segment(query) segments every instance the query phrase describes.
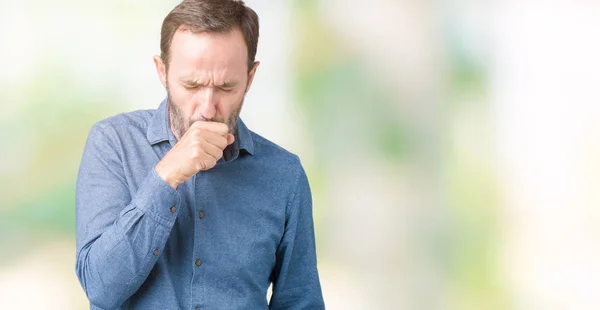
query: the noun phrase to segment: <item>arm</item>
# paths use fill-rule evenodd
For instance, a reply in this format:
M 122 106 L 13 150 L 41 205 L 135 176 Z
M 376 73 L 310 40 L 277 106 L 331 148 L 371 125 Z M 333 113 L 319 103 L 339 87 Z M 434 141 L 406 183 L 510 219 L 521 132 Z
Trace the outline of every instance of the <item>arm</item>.
M 311 193 L 306 175 L 299 163 L 297 178 L 296 190 L 288 205 L 286 212 L 286 223 L 283 237 L 278 248 L 276 258 L 276 264 L 271 277 L 273 284 L 273 294 L 270 301 L 269 309 L 325 309 L 318 275 L 312 212 L 312 204 Z
M 140 185 L 136 193 L 131 196 L 123 170 L 123 165 L 116 146 L 99 125 L 94 125 L 89 135 L 81 162 L 76 189 L 77 250 L 76 259 L 76 272 L 80 282 L 91 303 L 102 308 L 116 308 L 137 291 L 148 275 L 161 254 L 176 219 L 180 201 L 177 191 L 162 180 L 152 168 L 148 169 L 147 175 Z M 176 207 L 175 212 L 170 211 L 172 206 Z

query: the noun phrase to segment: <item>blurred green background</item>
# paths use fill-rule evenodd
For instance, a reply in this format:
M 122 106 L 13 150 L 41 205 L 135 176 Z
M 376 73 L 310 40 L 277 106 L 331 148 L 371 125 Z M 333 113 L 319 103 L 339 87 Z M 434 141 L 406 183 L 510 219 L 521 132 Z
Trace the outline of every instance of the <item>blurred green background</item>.
M 372 0 L 367 2 L 334 0 L 246 0 L 261 18 L 261 35 L 257 59 L 262 62 L 241 115 L 250 128 L 302 157 L 313 191 L 319 267 L 327 309 L 600 309 L 600 296 L 595 289 L 600 283 L 600 193 L 600 65 L 599 4 L 595 2 L 411 1 Z M 159 52 L 160 23 L 178 1 L 0 1 L 0 251 L 0 309 L 87 309 L 87 301 L 75 275 L 75 180 L 85 140 L 92 123 L 121 112 L 156 108 L 165 95 L 154 70 L 151 57 Z

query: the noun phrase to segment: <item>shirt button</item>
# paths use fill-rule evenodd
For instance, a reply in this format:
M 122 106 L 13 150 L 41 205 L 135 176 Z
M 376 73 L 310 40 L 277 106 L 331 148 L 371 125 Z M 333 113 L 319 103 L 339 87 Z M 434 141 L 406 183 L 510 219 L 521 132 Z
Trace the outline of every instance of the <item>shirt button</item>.
M 195 261 L 195 265 L 197 266 L 200 266 L 202 263 L 200 259 L 198 259 Z
M 158 249 L 155 249 L 153 252 L 154 255 L 158 255 L 159 251 Z
M 170 209 L 171 212 L 174 213 L 176 212 L 176 207 L 174 206 L 173 205 Z
M 205 213 L 202 211 L 201 210 L 198 214 L 198 215 L 200 218 L 204 218 L 205 217 Z

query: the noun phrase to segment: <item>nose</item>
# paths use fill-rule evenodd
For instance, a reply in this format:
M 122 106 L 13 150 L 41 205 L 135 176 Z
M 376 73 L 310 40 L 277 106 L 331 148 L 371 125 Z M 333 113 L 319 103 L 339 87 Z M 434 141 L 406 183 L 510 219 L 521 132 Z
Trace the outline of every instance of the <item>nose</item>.
M 215 117 L 216 115 L 217 99 L 216 101 L 214 89 L 211 87 L 205 87 L 197 93 L 197 102 L 198 106 L 197 110 L 200 114 L 203 119 L 209 120 Z

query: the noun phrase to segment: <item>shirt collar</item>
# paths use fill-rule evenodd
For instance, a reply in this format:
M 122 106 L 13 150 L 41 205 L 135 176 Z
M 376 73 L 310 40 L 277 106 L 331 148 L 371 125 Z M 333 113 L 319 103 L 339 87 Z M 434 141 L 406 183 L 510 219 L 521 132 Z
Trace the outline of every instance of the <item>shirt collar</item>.
M 242 119 L 238 117 L 237 122 L 237 127 L 235 135 L 235 140 L 233 144 L 227 147 L 224 151 L 224 153 L 230 152 L 228 154 L 224 154 L 225 161 L 231 161 L 239 156 L 241 149 L 251 155 L 254 155 L 255 151 L 254 144 L 250 130 L 246 126 L 242 120 Z
M 166 141 L 170 141 L 174 145 L 176 141 L 170 129 L 168 111 L 168 101 L 166 97 L 161 103 L 151 119 L 147 131 L 147 138 L 151 145 Z M 235 135 L 235 140 L 233 144 L 228 146 L 224 151 L 223 161 L 228 162 L 237 158 L 240 153 L 240 150 L 243 150 L 251 155 L 255 153 L 254 144 L 250 131 L 240 117 L 237 121 L 237 129 Z
M 169 134 L 170 130 L 169 128 L 168 107 L 168 103 L 167 99 L 164 99 L 159 106 L 150 121 L 147 131 L 147 138 L 151 145 L 153 145 L 165 141 L 169 141 Z

